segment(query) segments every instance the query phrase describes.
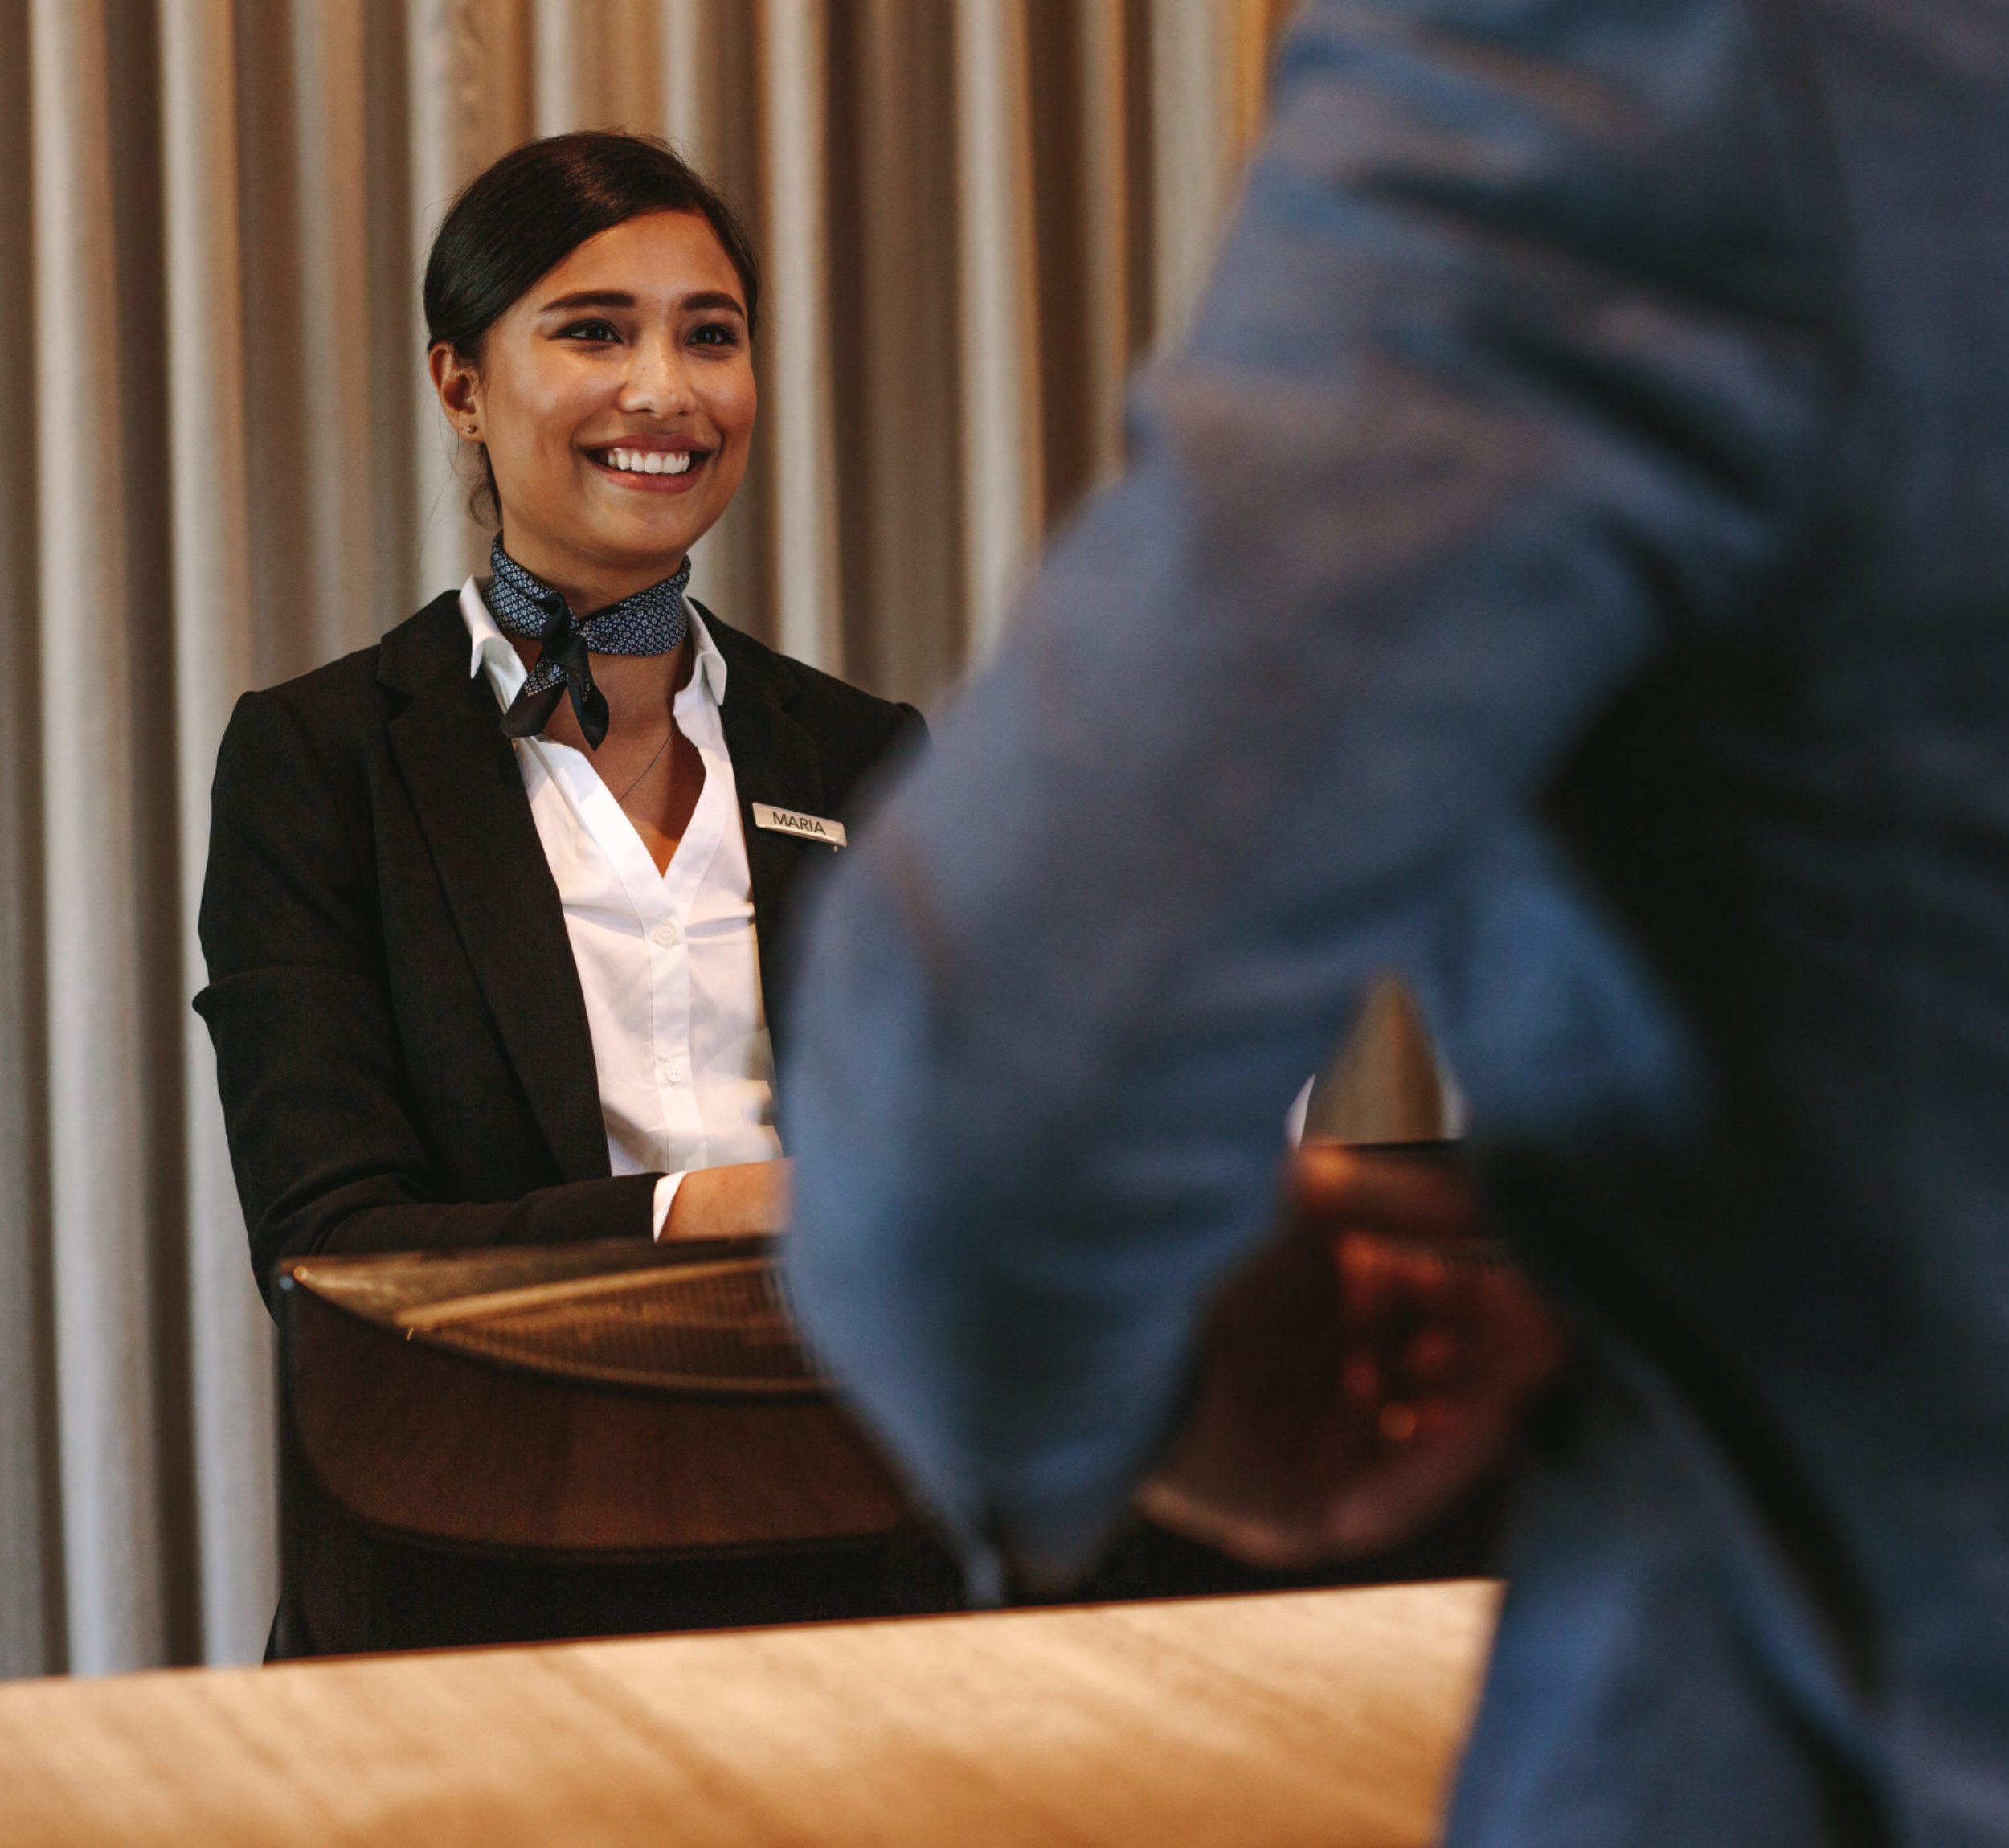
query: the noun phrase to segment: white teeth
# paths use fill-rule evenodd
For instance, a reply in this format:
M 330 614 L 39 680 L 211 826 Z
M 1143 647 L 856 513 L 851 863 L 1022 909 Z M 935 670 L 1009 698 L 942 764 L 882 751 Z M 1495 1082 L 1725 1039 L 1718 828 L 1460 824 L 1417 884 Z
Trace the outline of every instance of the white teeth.
M 605 452 L 606 464 L 617 471 L 652 474 L 681 475 L 689 471 L 694 458 L 690 452 L 647 452 L 614 447 Z

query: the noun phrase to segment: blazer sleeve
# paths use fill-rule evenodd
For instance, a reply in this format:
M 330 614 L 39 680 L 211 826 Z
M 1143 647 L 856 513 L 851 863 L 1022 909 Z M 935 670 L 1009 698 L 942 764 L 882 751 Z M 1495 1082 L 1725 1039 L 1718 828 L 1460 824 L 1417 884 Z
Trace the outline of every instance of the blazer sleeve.
M 213 792 L 211 838 L 198 926 L 211 982 L 194 1003 L 212 1035 L 229 1145 L 261 1291 L 281 1261 L 321 1253 L 459 1248 L 649 1237 L 655 1175 L 588 1180 L 550 1186 L 507 1201 L 468 1202 L 440 1199 L 427 1150 L 408 1107 L 408 1086 L 385 967 L 375 866 L 368 828 L 362 771 L 336 767 L 281 697 L 255 693 L 239 701 L 221 747 Z

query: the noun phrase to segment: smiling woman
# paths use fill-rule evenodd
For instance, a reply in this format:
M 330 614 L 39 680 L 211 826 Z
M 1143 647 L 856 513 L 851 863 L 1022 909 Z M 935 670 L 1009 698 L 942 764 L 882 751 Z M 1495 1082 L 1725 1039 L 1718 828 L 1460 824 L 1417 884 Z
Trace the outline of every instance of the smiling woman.
M 480 470 L 475 502 L 498 525 L 488 573 L 441 595 L 371 648 L 239 703 L 219 752 L 200 930 L 211 981 L 195 1004 L 212 1032 L 233 1161 L 261 1288 L 283 1261 L 318 1253 L 775 1233 L 787 1216 L 786 1167 L 775 1121 L 775 950 L 803 882 L 839 850 L 869 775 L 923 734 L 919 717 L 774 653 L 686 597 L 689 548 L 723 513 L 744 475 L 758 402 L 751 355 L 759 275 L 747 239 L 720 198 L 665 145 L 626 135 L 583 133 L 522 146 L 475 180 L 447 215 L 427 268 L 429 363 L 441 404 Z M 329 1549 L 290 1547 L 274 1651 L 309 1654 L 319 1647 L 312 1562 Z M 809 1568 L 801 1584 L 764 1577 L 744 1619 L 847 1613 Z M 464 1639 L 539 1634 L 548 1617 L 497 1605 Z
M 520 147 L 475 180 L 448 214 L 427 267 L 429 364 L 441 404 L 480 471 L 476 502 L 498 525 L 488 574 L 441 595 L 371 648 L 239 703 L 219 754 L 201 930 L 211 982 L 196 1003 L 213 1035 L 234 1161 L 261 1287 L 281 1261 L 320 1253 L 778 1231 L 788 1196 L 774 1110 L 775 952 L 802 881 L 837 851 L 870 775 L 923 734 L 919 717 L 772 652 L 686 597 L 689 548 L 724 513 L 745 472 L 758 402 L 751 353 L 760 280 L 750 244 L 726 203 L 665 145 L 629 135 L 582 133 Z

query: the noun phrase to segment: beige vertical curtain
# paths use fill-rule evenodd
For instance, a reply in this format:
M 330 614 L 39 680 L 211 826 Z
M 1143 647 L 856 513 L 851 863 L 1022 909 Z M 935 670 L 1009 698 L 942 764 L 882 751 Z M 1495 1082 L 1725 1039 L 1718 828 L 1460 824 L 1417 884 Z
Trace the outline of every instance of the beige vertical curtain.
M 1044 531 L 1119 463 L 1124 374 L 1185 312 L 1258 121 L 1277 0 L 0 0 L 0 1674 L 256 1657 L 274 1592 L 271 1334 L 250 1280 L 205 1036 L 187 1004 L 203 978 L 194 932 L 215 749 L 235 697 L 370 642 L 483 555 L 423 375 L 417 279 L 429 236 L 457 186 L 520 140 L 582 125 L 622 125 L 671 136 L 736 198 L 755 228 L 771 282 L 760 349 L 763 430 L 740 502 L 700 551 L 698 587 L 723 614 L 801 656 L 892 696 L 933 701 L 990 645 Z

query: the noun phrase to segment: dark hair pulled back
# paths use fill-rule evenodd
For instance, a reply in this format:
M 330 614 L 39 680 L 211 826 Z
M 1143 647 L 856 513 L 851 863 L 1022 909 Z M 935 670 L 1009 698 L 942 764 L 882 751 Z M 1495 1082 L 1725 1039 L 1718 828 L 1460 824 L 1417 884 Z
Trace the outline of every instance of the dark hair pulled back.
M 431 247 L 422 290 L 429 345 L 447 343 L 466 360 L 478 365 L 489 329 L 530 288 L 588 239 L 632 219 L 659 211 L 690 212 L 707 220 L 737 272 L 744 295 L 750 334 L 756 324 L 761 277 L 751 239 L 725 198 L 667 144 L 658 138 L 616 131 L 579 131 L 527 142 L 501 157 L 471 181 L 451 206 Z M 499 524 L 501 512 L 485 448 L 482 481 L 473 497 L 473 511 Z

